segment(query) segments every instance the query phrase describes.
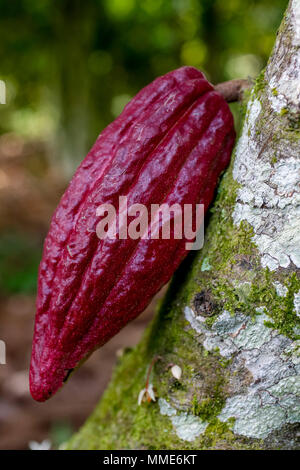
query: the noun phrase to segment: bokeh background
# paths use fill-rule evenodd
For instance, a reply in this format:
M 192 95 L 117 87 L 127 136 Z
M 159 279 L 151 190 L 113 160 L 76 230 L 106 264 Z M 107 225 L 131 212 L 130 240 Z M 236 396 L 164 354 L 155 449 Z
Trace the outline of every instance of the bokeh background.
M 0 365 L 0 449 L 27 449 L 29 441 L 49 438 L 54 449 L 80 426 L 92 410 L 108 382 L 112 368 L 123 348 L 130 347 L 138 341 L 146 324 L 152 316 L 155 302 L 136 320 L 93 356 L 72 378 L 64 389 L 45 404 L 34 403 L 28 393 L 28 370 L 33 326 L 37 271 L 44 239 L 52 213 L 77 165 L 83 158 L 101 130 L 119 114 L 129 99 L 154 78 L 182 65 L 192 65 L 203 70 L 212 83 L 237 78 L 255 78 L 265 65 L 273 45 L 277 29 L 287 4 L 286 0 L 72 0 L 0 0 L 0 78 L 6 82 L 8 104 L 0 105 L 0 339 L 5 341 L 7 349 L 6 365 Z M 238 104 L 233 106 L 237 129 L 239 125 Z

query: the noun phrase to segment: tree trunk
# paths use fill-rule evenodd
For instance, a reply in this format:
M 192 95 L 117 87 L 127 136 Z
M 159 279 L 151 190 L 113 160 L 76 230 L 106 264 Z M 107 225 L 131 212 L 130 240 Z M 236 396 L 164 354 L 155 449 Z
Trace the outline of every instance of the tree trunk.
M 64 447 L 70 449 L 263 449 L 275 448 L 290 449 L 297 447 L 297 428 L 300 416 L 299 397 L 299 357 L 297 353 L 297 335 L 299 331 L 300 289 L 299 271 L 300 263 L 299 179 L 300 55 L 300 5 L 298 0 L 292 0 L 281 25 L 275 47 L 266 69 L 256 81 L 246 105 L 243 128 L 232 159 L 232 164 L 222 179 L 207 228 L 204 247 L 196 256 L 191 254 L 175 275 L 168 293 L 140 344 L 121 358 L 108 389 L 92 415 L 81 429 Z M 148 369 L 153 357 L 158 357 L 149 378 L 156 391 L 156 400 L 138 405 L 138 394 L 145 386 Z M 180 365 L 183 376 L 178 380 L 171 373 L 170 364 Z

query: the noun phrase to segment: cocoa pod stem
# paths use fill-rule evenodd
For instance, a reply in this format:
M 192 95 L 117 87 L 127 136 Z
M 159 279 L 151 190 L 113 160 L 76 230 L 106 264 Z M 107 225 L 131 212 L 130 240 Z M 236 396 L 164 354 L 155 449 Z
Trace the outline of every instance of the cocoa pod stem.
M 215 90 L 219 92 L 222 95 L 226 102 L 232 102 L 241 101 L 245 90 L 250 88 L 251 84 L 250 80 L 246 79 L 236 79 L 220 83 L 214 86 Z

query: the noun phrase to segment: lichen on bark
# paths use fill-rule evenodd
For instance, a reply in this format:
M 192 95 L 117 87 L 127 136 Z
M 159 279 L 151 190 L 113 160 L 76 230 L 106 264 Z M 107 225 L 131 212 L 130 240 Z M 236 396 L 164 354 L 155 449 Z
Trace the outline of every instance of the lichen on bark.
M 108 388 L 95 411 L 82 428 L 64 447 L 70 449 L 241 449 L 296 448 L 300 417 L 299 396 L 299 294 L 300 290 L 299 269 L 300 264 L 299 247 L 299 172 L 300 74 L 300 5 L 298 0 L 292 0 L 282 23 L 273 53 L 266 69 L 256 82 L 249 98 L 242 131 L 235 150 L 231 165 L 222 179 L 208 223 L 204 246 L 200 253 L 189 255 L 174 277 L 167 295 L 139 345 L 121 358 Z M 159 357 L 153 369 L 151 380 L 157 395 L 156 401 L 138 406 L 138 394 L 145 386 L 148 365 L 155 356 Z M 168 364 L 178 364 L 183 372 L 180 380 L 174 379 Z

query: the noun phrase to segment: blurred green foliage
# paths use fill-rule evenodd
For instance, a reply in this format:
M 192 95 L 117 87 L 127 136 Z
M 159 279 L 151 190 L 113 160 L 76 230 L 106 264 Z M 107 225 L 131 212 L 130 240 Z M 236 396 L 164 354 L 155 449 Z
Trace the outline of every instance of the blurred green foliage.
M 66 421 L 57 421 L 59 422 L 54 422 L 50 431 L 50 437 L 49 435 L 52 445 L 52 449 L 58 449 L 60 445 L 69 440 L 74 432 L 74 430 L 70 423 Z
M 255 77 L 266 62 L 274 42 L 276 31 L 287 4 L 286 0 L 58 0 L 24 0 L 14 1 L 0 0 L 0 37 L 1 41 L 0 64 L 0 77 L 7 82 L 8 104 L 0 107 L 0 132 L 11 131 L 52 141 L 58 161 L 69 171 L 80 161 L 101 130 L 120 113 L 124 105 L 138 90 L 156 77 L 184 64 L 189 64 L 201 68 L 213 83 L 233 78 Z
M 24 293 L 27 294 L 34 292 L 36 289 L 36 283 L 39 260 L 40 260 L 40 244 L 34 238 L 30 237 L 26 234 L 19 234 L 16 232 L 8 232 L 0 235 L 0 294 Z

